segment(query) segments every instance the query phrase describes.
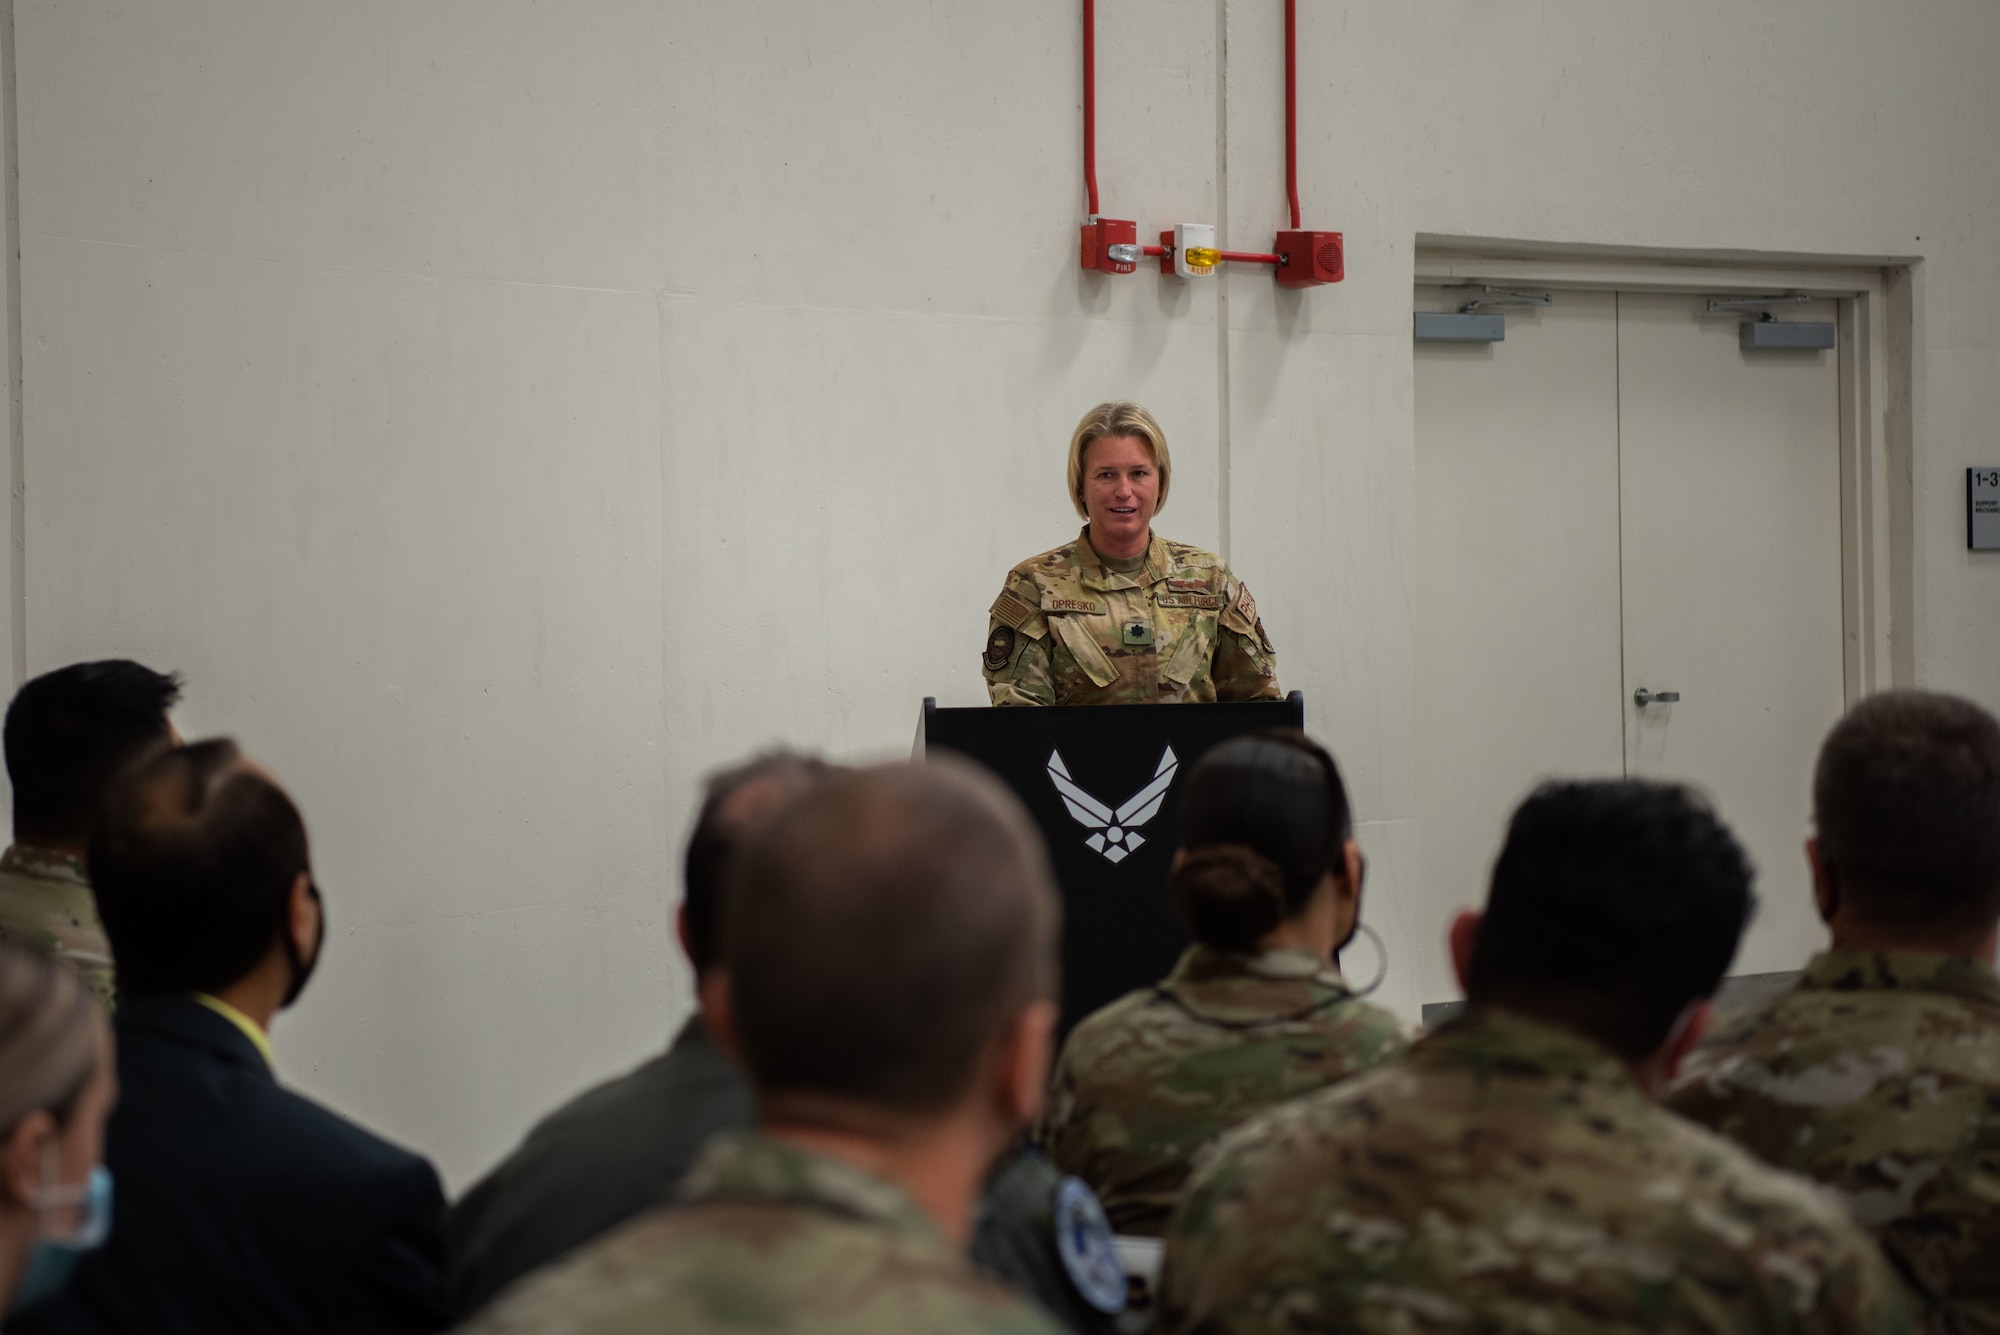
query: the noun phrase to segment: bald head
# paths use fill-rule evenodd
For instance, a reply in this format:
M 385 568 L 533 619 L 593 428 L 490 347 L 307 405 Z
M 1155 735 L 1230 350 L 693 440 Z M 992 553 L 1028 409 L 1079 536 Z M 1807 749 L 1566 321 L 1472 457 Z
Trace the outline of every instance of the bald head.
M 989 1047 L 1026 1006 L 1053 996 L 1058 908 L 1041 840 L 1016 800 L 993 779 L 960 763 L 935 762 L 851 771 L 830 778 L 785 807 L 747 842 L 733 869 L 724 912 L 723 963 L 728 969 L 737 1043 L 760 1094 L 819 1094 L 918 1115 L 945 1110 L 969 1088 Z

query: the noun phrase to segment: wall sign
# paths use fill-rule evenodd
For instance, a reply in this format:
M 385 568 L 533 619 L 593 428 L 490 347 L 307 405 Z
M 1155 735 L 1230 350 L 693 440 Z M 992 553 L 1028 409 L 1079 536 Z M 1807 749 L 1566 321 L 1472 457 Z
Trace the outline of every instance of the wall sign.
M 1973 550 L 2000 550 L 2000 466 L 1967 469 L 1968 547 Z

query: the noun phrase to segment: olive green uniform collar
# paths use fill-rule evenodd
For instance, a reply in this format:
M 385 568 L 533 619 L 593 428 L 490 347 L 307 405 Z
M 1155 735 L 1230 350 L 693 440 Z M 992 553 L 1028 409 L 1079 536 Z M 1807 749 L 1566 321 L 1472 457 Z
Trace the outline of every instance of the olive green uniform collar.
M 1247 976 L 1268 979 L 1315 978 L 1335 986 L 1345 986 L 1345 981 L 1337 968 L 1304 951 L 1289 949 L 1274 949 L 1252 954 L 1222 952 L 1198 943 L 1184 950 L 1167 982 L 1200 982 L 1215 979 Z
M 1269 950 L 1254 955 L 1226 953 L 1198 943 L 1185 950 L 1171 973 L 1156 989 L 1197 1018 L 1227 1025 L 1269 1020 L 1299 1009 L 1314 1010 L 1354 995 L 1338 969 L 1298 950 Z
M 1145 564 L 1141 570 L 1127 574 L 1113 569 L 1090 543 L 1088 524 L 1079 534 L 1076 549 L 1076 556 L 1080 570 L 1079 581 L 1084 587 L 1103 591 L 1146 588 L 1167 578 L 1173 564 L 1166 540 L 1153 532 L 1145 553 Z
M 716 1136 L 688 1174 L 680 1192 L 685 1205 L 716 1203 L 765 1205 L 818 1212 L 872 1225 L 894 1235 L 919 1251 L 956 1261 L 960 1254 L 903 1189 L 885 1179 L 838 1159 L 788 1145 L 755 1132 L 729 1132 Z
M 1803 991 L 1899 991 L 1949 994 L 1991 1004 L 2000 1004 L 2000 978 L 1988 964 L 1972 958 L 1916 952 L 1875 952 L 1829 950 L 1813 957 L 1796 985 Z
M 12 843 L 0 855 L 0 871 L 61 881 L 86 886 L 90 884 L 84 861 L 67 853 L 20 843 Z
M 1409 1066 L 1468 1070 L 1480 1076 L 1555 1080 L 1640 1093 L 1628 1066 L 1607 1048 L 1573 1031 L 1500 1008 L 1469 1006 L 1460 1017 L 1416 1041 L 1407 1058 Z

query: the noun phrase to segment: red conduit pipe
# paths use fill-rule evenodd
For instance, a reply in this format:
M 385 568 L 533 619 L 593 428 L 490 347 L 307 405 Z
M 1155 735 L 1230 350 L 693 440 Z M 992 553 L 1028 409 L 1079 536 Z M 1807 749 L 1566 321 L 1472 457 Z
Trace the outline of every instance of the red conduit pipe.
M 1083 139 L 1084 173 L 1088 199 L 1088 213 L 1094 219 L 1099 213 L 1099 198 L 1095 160 L 1095 81 L 1094 0 L 1083 0 Z
M 1227 262 L 1276 264 L 1280 262 L 1280 257 L 1274 253 L 1219 251 L 1219 260 Z M 1162 257 L 1170 253 L 1170 248 L 1157 245 L 1142 246 L 1142 253 L 1149 257 Z
M 1297 230 L 1302 226 L 1297 177 L 1297 107 L 1296 0 L 1285 0 L 1284 17 L 1285 39 L 1285 107 L 1286 175 L 1291 228 Z M 1086 82 L 1086 108 L 1090 106 L 1091 93 Z M 1095 212 L 1095 192 L 1093 183 L 1091 209 Z M 1090 11 L 1092 0 L 1085 0 L 1086 14 Z

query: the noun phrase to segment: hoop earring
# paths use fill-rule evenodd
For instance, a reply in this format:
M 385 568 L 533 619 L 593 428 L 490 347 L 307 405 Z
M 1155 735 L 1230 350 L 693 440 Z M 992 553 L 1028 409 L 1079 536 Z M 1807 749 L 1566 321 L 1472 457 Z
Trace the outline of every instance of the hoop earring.
M 1368 996 L 1378 988 L 1385 979 L 1388 966 L 1388 957 L 1384 941 L 1374 929 L 1366 924 L 1357 920 L 1355 926 L 1356 934 L 1365 933 L 1372 943 L 1378 957 L 1378 968 L 1374 977 L 1365 987 L 1358 989 L 1351 989 L 1351 995 L 1357 999 Z

